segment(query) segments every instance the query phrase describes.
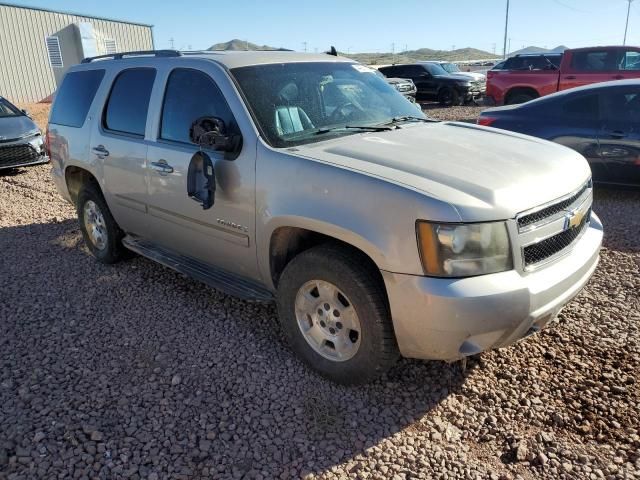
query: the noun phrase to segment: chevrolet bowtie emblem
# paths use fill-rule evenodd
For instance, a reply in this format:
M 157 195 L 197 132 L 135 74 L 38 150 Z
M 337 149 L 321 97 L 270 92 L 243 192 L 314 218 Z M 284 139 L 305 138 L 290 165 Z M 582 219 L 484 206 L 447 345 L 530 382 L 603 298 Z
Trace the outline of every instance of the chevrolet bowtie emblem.
M 564 230 L 568 230 L 577 227 L 582 224 L 586 214 L 588 213 L 588 205 L 584 204 L 577 209 L 569 212 L 565 214 L 565 221 Z

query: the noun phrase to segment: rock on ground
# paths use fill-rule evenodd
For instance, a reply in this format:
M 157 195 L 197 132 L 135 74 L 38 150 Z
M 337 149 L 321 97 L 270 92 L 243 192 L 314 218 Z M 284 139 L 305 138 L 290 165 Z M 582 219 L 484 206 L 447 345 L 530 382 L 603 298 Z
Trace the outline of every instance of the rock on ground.
M 594 209 L 604 220 L 606 235 L 601 262 L 592 281 L 548 329 L 515 345 L 471 359 L 464 373 L 459 364 L 403 360 L 381 380 L 361 388 L 334 386 L 307 369 L 293 356 L 281 336 L 274 306 L 254 305 L 216 292 L 140 257 L 110 267 L 96 263 L 82 243 L 73 208 L 59 198 L 49 177 L 49 165 L 0 173 L 0 479 L 65 478 L 323 478 L 599 479 L 638 478 L 640 470 L 640 362 L 639 307 L 640 234 L 640 193 L 597 189 Z

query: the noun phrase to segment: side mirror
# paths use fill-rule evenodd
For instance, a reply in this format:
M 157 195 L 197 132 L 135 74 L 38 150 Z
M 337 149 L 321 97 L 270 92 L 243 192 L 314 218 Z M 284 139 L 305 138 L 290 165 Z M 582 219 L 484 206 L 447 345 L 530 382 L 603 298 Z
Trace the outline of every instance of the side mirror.
M 190 128 L 190 138 L 192 142 L 202 147 L 225 152 L 225 159 L 235 159 L 240 152 L 242 141 L 241 135 L 231 134 L 227 134 L 227 129 L 223 120 L 217 117 L 204 116 L 197 119 L 193 122 Z
M 26 116 L 30 118 L 31 118 L 29 112 L 25 109 L 21 109 L 21 112 Z
M 199 151 L 194 154 L 190 162 L 188 169 L 187 184 L 188 196 L 193 200 L 201 204 L 204 210 L 211 208 L 214 204 L 215 200 L 216 183 L 214 167 L 211 159 L 205 152 Z

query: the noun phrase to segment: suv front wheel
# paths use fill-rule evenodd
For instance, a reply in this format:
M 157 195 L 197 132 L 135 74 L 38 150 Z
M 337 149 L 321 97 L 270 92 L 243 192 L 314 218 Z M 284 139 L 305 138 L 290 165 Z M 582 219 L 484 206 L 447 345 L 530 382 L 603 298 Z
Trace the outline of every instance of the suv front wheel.
M 281 277 L 278 288 L 278 311 L 284 332 L 293 349 L 305 362 L 324 376 L 339 383 L 346 384 L 366 383 L 384 372 L 397 360 L 399 355 L 383 285 L 379 274 L 360 253 L 332 245 L 321 245 L 301 253 L 288 264 Z
M 124 234 L 115 221 L 97 185 L 90 183 L 83 186 L 78 195 L 76 206 L 80 228 L 85 242 L 89 250 L 101 263 L 110 264 L 115 263 L 127 255 L 121 242 Z

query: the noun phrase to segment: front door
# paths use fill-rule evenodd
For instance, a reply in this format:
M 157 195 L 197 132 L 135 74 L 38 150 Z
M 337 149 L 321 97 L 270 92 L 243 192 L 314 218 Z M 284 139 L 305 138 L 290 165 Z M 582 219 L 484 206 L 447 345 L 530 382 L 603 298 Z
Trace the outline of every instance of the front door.
M 105 187 L 103 190 L 113 216 L 124 231 L 139 234 L 144 232 L 147 217 L 146 212 L 147 204 L 146 166 L 147 146 L 145 132 L 150 98 L 156 74 L 156 69 L 145 67 L 125 69 L 118 73 L 111 86 L 110 92 L 102 111 L 102 119 L 95 120 L 91 137 L 90 156 L 102 162 Z
M 187 68 L 176 68 L 166 73 L 167 78 L 163 99 L 157 138 L 148 148 L 148 206 L 151 240 L 179 253 L 251 278 L 257 278 L 257 264 L 255 250 L 255 172 L 256 148 L 245 143 L 239 156 L 232 160 L 225 159 L 222 152 L 206 150 L 214 165 L 216 188 L 213 207 L 207 209 L 189 197 L 187 183 L 189 166 L 194 155 L 201 149 L 191 141 L 190 130 L 194 121 L 203 117 L 216 117 L 222 119 L 228 132 L 240 132 L 232 112 L 215 80 L 216 71 L 208 72 Z

